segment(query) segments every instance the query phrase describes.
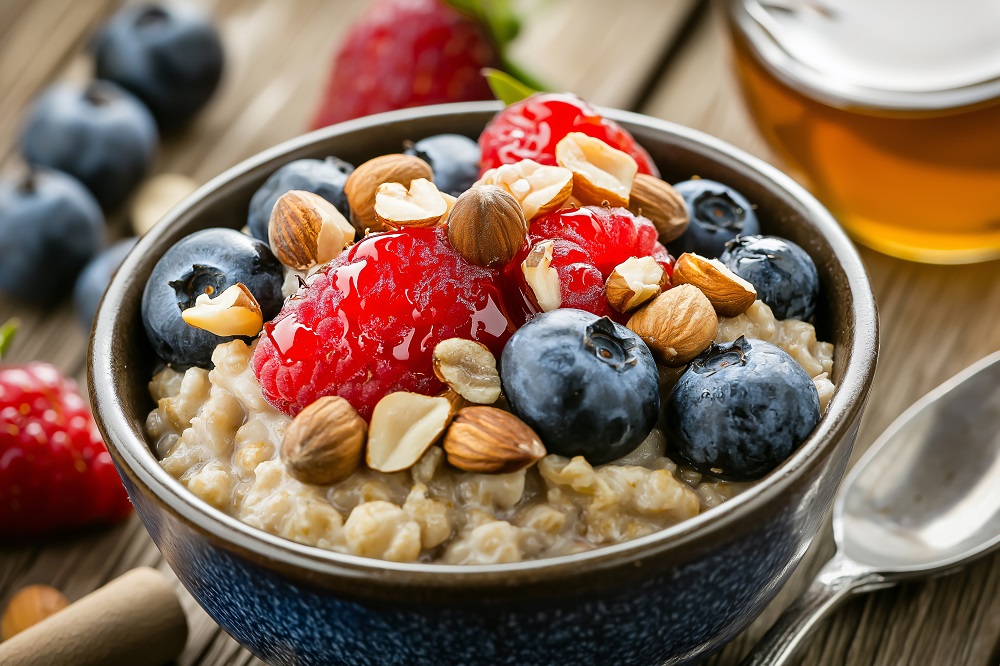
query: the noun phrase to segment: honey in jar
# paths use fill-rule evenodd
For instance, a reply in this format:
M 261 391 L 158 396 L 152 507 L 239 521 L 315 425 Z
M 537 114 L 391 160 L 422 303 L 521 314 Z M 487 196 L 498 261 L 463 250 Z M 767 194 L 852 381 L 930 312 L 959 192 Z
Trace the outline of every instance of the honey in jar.
M 728 15 L 735 46 L 737 69 L 747 103 L 764 137 L 796 176 L 803 180 L 856 240 L 882 252 L 907 259 L 935 263 L 965 263 L 1000 257 L 1000 2 L 993 0 L 731 0 Z

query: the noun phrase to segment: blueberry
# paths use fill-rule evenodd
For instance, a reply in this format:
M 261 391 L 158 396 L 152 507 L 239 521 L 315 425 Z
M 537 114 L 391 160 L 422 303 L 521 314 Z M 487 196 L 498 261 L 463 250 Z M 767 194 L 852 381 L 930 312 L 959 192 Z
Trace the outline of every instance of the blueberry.
M 477 142 L 463 135 L 451 134 L 440 134 L 423 139 L 405 147 L 404 153 L 417 156 L 427 162 L 434 172 L 434 181 L 439 190 L 457 197 L 471 187 L 479 177 L 481 152 Z
M 157 149 L 157 132 L 155 122 L 147 109 L 135 97 L 112 83 L 97 80 L 84 89 L 58 84 L 49 88 L 35 103 L 21 139 L 21 148 L 26 162 L 64 171 L 77 178 L 87 187 L 105 210 L 113 209 L 123 202 L 150 170 Z
M 811 257 L 799 246 L 787 240 L 773 236 L 750 236 L 738 238 L 730 242 L 720 259 L 731 270 L 755 286 L 758 298 L 768 305 L 778 319 L 797 319 L 810 322 L 814 314 L 819 292 L 818 271 Z
M 157 355 L 165 361 L 181 366 L 210 366 L 212 352 L 217 345 L 236 338 L 219 336 L 186 324 L 181 317 L 182 310 L 193 306 L 198 296 L 204 294 L 216 296 L 237 283 L 243 283 L 259 302 L 265 322 L 278 314 L 283 302 L 282 290 L 283 268 L 265 244 L 233 229 L 212 228 L 193 233 L 172 246 L 158 261 L 145 287 L 142 302 L 142 316 L 147 335 Z
M 718 258 L 725 249 L 725 243 L 739 235 L 757 234 L 760 230 L 756 215 L 749 202 L 744 196 L 732 188 L 712 180 L 698 179 L 677 183 L 674 187 L 684 198 L 690 217 L 690 223 L 683 235 L 668 245 L 669 250 L 675 257 L 687 251 L 711 258 Z
M 666 435 L 673 454 L 702 473 L 727 480 L 744 481 L 760 478 L 783 462 L 815 428 L 820 418 L 819 396 L 814 384 L 804 369 L 788 354 L 774 345 L 763 341 L 741 337 L 732 343 L 712 346 L 691 362 L 665 401 Z
M 35 169 L 16 184 L 0 180 L 0 290 L 26 302 L 47 303 L 55 301 L 69 291 L 78 273 L 103 245 L 105 231 L 103 215 L 98 204 L 84 186 L 71 176 L 52 170 Z
M 576 309 L 557 309 L 536 316 L 513 335 L 505 346 L 501 359 L 502 386 L 513 412 L 537 432 L 549 452 L 569 457 L 581 455 L 593 464 L 607 463 L 633 451 L 651 431 L 657 421 L 659 406 L 658 370 L 650 351 L 637 335 L 609 319 Z
M 74 289 L 74 304 L 76 313 L 81 324 L 86 328 L 90 328 L 102 298 L 113 276 L 127 255 L 137 242 L 137 238 L 133 237 L 121 240 L 102 251 L 87 264 L 77 279 Z
M 171 129 L 183 125 L 203 107 L 218 86 L 223 70 L 224 53 L 218 33 L 208 16 L 198 9 L 187 5 L 140 4 L 126 7 L 115 14 L 93 42 L 96 78 L 113 81 L 130 91 L 146 104 L 162 128 Z
M 251 234 L 258 239 L 268 243 L 268 224 L 273 207 L 281 195 L 291 190 L 303 190 L 317 194 L 336 206 L 345 217 L 350 220 L 350 209 L 343 189 L 348 177 L 354 169 L 353 165 L 334 157 L 328 157 L 324 160 L 312 159 L 301 159 L 286 164 L 274 172 L 252 197 L 249 209 L 248 224 Z

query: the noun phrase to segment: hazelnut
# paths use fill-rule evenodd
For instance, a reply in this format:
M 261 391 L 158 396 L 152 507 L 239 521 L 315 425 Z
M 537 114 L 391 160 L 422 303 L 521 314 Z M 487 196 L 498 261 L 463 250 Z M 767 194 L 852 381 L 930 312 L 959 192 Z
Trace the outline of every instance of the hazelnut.
M 263 329 L 263 320 L 261 308 L 252 293 L 241 283 L 236 283 L 214 298 L 206 294 L 198 296 L 195 305 L 182 311 L 182 318 L 188 324 L 196 328 L 202 329 L 219 336 L 239 336 L 254 337 Z
M 359 464 L 367 433 L 367 424 L 345 398 L 337 396 L 321 397 L 301 411 L 286 429 L 280 451 L 282 460 L 290 475 L 303 483 L 325 485 L 343 480 L 350 476 Z
M 516 199 L 521 207 L 525 218 L 529 221 L 563 206 L 570 197 L 573 187 L 573 175 L 571 171 L 562 167 L 543 165 L 529 159 L 525 159 L 513 164 L 508 164 L 486 171 L 474 185 L 495 185 L 504 189 Z
M 630 193 L 638 168 L 635 159 L 626 153 L 610 146 L 601 140 L 579 132 L 570 132 L 556 144 L 555 154 L 557 162 L 560 166 L 570 169 L 573 174 L 573 196 L 586 205 L 600 205 L 606 202 L 612 206 L 628 206 Z
M 499 187 L 490 185 L 473 186 L 457 198 L 448 219 L 448 238 L 452 245 L 462 256 L 473 264 L 489 267 L 497 267 L 507 264 L 523 247 L 527 236 L 527 224 L 520 206 L 513 196 Z
M 535 244 L 521 265 L 522 272 L 540 310 L 546 312 L 559 308 L 561 304 L 560 280 L 557 270 L 551 267 L 555 243 L 551 240 L 546 240 Z
M 684 233 L 689 223 L 689 214 L 683 197 L 671 185 L 660 179 L 647 174 L 637 173 L 632 184 L 628 207 L 633 214 L 648 218 L 658 231 L 659 241 L 664 244 L 674 241 Z
M 492 404 L 500 398 L 501 382 L 496 365 L 496 360 L 491 351 L 479 342 L 458 338 L 450 338 L 440 342 L 435 346 L 432 357 L 434 371 L 436 376 L 460 396 L 471 402 L 481 404 Z
M 631 311 L 659 294 L 670 282 L 669 277 L 660 265 L 651 256 L 637 258 L 633 257 L 618 265 L 606 281 L 606 295 L 609 305 L 617 311 L 623 313 Z
M 492 474 L 509 473 L 531 466 L 546 455 L 546 450 L 537 434 L 526 424 L 511 413 L 492 407 L 477 406 L 461 409 L 446 433 L 443 446 L 450 464 L 466 472 Z
M 70 601 L 57 589 L 46 585 L 30 585 L 20 590 L 11 597 L 3 614 L 0 618 L 0 640 L 6 640 L 43 620 L 68 606 Z
M 650 348 L 656 358 L 665 365 L 673 367 L 687 364 L 711 344 L 718 332 L 719 323 L 715 311 L 707 297 L 695 285 L 683 284 L 662 293 L 633 314 L 626 326 L 638 335 Z
M 690 284 L 700 289 L 711 303 L 718 315 L 725 317 L 735 317 L 745 312 L 755 301 L 757 297 L 756 289 L 752 284 L 736 274 L 717 259 L 709 259 L 693 253 L 684 253 L 677 260 L 674 267 L 673 280 L 675 284 Z
M 408 188 L 413 180 L 419 178 L 433 180 L 432 168 L 423 160 L 415 156 L 400 154 L 393 154 L 377 157 L 358 166 L 347 179 L 344 189 L 351 211 L 351 222 L 361 234 L 387 230 L 376 218 L 375 213 L 376 194 L 380 185 L 389 182 L 399 183 Z
M 375 406 L 370 423 L 366 462 L 371 469 L 386 473 L 406 470 L 414 465 L 441 436 L 453 416 L 451 403 L 446 397 L 433 397 L 407 392 L 395 392 L 384 396 Z
M 269 245 L 276 257 L 286 266 L 295 270 L 304 271 L 318 264 L 326 263 L 337 257 L 354 240 L 355 232 L 353 227 L 333 204 L 316 194 L 299 190 L 292 190 L 279 197 L 272 210 L 268 228 Z
M 391 182 L 381 184 L 377 189 L 374 210 L 377 221 L 387 228 L 396 229 L 404 227 L 424 227 L 437 226 L 448 210 L 448 203 L 434 184 L 426 178 L 413 179 L 408 189 L 399 183 Z

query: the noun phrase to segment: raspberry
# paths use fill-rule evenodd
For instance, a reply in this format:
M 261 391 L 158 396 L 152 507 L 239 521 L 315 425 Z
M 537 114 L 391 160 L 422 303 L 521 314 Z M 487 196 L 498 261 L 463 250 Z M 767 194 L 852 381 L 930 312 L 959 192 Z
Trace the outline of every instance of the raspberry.
M 629 154 L 637 161 L 639 172 L 658 176 L 659 172 L 649 155 L 626 130 L 613 121 L 605 118 L 586 102 L 573 95 L 564 93 L 546 93 L 533 95 L 502 110 L 492 119 L 480 136 L 479 142 L 482 152 L 481 173 L 504 164 L 530 159 L 545 165 L 556 165 L 555 145 L 570 132 L 581 132 L 599 139 L 611 146 Z
M 84 401 L 72 380 L 63 378 L 53 366 L 42 363 L 32 363 L 22 367 L 7 367 L 0 369 L 0 538 L 32 536 L 51 532 L 56 529 L 75 528 L 97 523 L 111 523 L 126 518 L 131 508 L 126 493 Z
M 433 372 L 431 356 L 437 342 L 454 337 L 477 340 L 499 355 L 513 328 L 505 312 L 497 281 L 498 271 L 469 264 L 450 246 L 444 227 L 428 229 L 413 229 L 370 235 L 342 255 L 331 266 L 312 277 L 307 286 L 289 299 L 277 317 L 266 326 L 254 353 L 253 368 L 266 398 L 278 409 L 292 416 L 322 396 L 339 395 L 349 401 L 365 419 L 369 419 L 376 402 L 388 393 L 402 390 L 432 395 L 444 388 Z

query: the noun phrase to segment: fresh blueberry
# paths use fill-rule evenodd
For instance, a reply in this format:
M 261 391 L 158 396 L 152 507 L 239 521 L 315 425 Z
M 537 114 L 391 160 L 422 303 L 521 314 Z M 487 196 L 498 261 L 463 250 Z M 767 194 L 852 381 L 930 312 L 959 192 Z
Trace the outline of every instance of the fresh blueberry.
M 470 188 L 479 177 L 481 152 L 477 142 L 463 135 L 451 134 L 441 134 L 426 138 L 406 146 L 404 153 L 417 156 L 427 162 L 433 170 L 435 183 L 439 190 L 457 197 Z
M 0 181 L 0 290 L 26 302 L 45 303 L 53 302 L 68 292 L 79 272 L 103 245 L 105 231 L 103 215 L 96 201 L 83 185 L 69 175 L 53 170 L 34 169 L 19 182 Z
M 181 366 L 210 366 L 212 352 L 217 345 L 236 338 L 217 336 L 207 331 L 188 325 L 181 317 L 182 311 L 194 305 L 198 296 L 205 294 L 216 296 L 237 283 L 245 285 L 259 302 L 265 322 L 277 315 L 283 302 L 282 291 L 283 274 L 281 265 L 265 244 L 233 229 L 213 228 L 193 233 L 172 246 L 158 261 L 145 287 L 142 302 L 142 316 L 147 335 L 157 355 L 167 362 Z
M 112 278 L 127 255 L 137 242 L 137 238 L 133 237 L 120 240 L 102 251 L 87 264 L 77 279 L 74 290 L 74 304 L 76 313 L 81 324 L 86 328 L 90 328 L 102 298 Z
M 658 370 L 650 351 L 637 335 L 609 319 L 576 309 L 557 309 L 539 315 L 520 328 L 506 344 L 501 359 L 501 378 L 504 391 L 514 413 L 537 432 L 549 452 L 569 457 L 581 455 L 593 464 L 607 463 L 633 451 L 651 431 L 657 421 L 659 406 Z
M 809 375 L 791 356 L 771 343 L 741 337 L 732 343 L 712 346 L 691 362 L 665 401 L 666 431 L 670 447 L 678 458 L 705 474 L 727 480 L 744 481 L 760 478 L 782 463 L 814 429 L 820 418 L 819 395 Z
M 113 209 L 123 202 L 150 170 L 157 149 L 157 130 L 154 120 L 145 106 L 130 94 L 112 83 L 97 80 L 84 89 L 58 84 L 49 88 L 35 103 L 21 139 L 21 148 L 26 162 L 64 171 L 77 178 L 87 187 L 105 210 Z
M 799 246 L 787 240 L 773 236 L 742 236 L 727 244 L 727 248 L 720 260 L 735 273 L 751 283 L 757 290 L 758 298 L 768 305 L 778 319 L 797 319 L 810 322 L 814 314 L 819 292 L 819 280 L 817 268 L 809 255 Z
M 668 245 L 669 250 L 675 257 L 688 251 L 710 258 L 717 258 L 723 253 L 726 243 L 739 235 L 757 234 L 760 230 L 756 215 L 749 201 L 734 189 L 715 181 L 703 179 L 678 182 L 674 187 L 684 198 L 690 217 L 690 222 L 683 235 Z
M 347 179 L 354 169 L 353 165 L 334 157 L 328 157 L 324 160 L 312 159 L 301 159 L 286 164 L 273 173 L 261 187 L 256 191 L 251 200 L 248 217 L 249 230 L 254 237 L 268 243 L 268 224 L 273 207 L 281 195 L 291 190 L 303 190 L 317 194 L 336 206 L 345 217 L 350 220 L 350 209 L 343 189 Z
M 93 42 L 96 77 L 116 82 L 133 93 L 147 105 L 162 128 L 169 129 L 183 125 L 201 109 L 216 89 L 222 75 L 224 56 L 219 35 L 210 18 L 196 7 L 171 3 L 170 5 L 146 4 L 127 6 L 114 15 Z

